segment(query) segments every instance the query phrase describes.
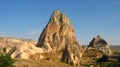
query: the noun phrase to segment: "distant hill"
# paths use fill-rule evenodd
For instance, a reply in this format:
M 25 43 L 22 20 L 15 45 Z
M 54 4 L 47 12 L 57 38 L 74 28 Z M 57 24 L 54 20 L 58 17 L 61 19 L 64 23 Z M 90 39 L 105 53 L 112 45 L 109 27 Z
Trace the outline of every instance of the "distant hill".
M 16 45 L 21 44 L 25 42 L 28 42 L 36 45 L 36 42 L 31 39 L 24 39 L 11 37 L 0 37 L 0 48 L 5 47 L 12 47 Z
M 113 49 L 120 49 L 120 45 L 110 45 L 110 48 Z
M 111 49 L 120 49 L 120 45 L 109 45 Z M 83 47 L 87 47 L 89 45 L 82 45 Z

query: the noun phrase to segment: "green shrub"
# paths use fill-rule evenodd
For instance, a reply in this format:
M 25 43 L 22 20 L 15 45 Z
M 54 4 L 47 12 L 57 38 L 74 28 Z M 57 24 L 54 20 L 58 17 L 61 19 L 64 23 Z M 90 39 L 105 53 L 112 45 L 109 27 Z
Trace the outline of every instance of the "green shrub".
M 106 67 L 106 65 L 104 64 L 100 64 L 100 67 Z
M 118 61 L 120 64 L 120 57 L 118 57 Z
M 10 57 L 10 56 L 2 54 L 1 56 L 0 54 L 0 67 L 14 67 L 13 63 L 15 63 L 15 60 Z
M 96 61 L 99 63 L 104 63 L 108 61 L 108 56 L 104 55 Z

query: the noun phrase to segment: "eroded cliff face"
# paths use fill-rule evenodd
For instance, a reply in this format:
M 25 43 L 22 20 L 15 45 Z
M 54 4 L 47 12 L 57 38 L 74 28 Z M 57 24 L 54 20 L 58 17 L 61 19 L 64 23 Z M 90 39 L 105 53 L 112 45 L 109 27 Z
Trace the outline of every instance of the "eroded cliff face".
M 110 55 L 112 54 L 109 44 L 99 35 L 98 36 L 93 38 L 88 47 L 93 49 L 97 49 L 103 51 L 105 54 Z
M 63 53 L 62 56 L 62 61 L 63 61 L 67 63 L 69 63 L 73 62 L 72 63 L 74 64 L 75 58 L 79 58 L 83 55 L 81 54 L 83 50 L 83 49 L 77 41 L 74 35 L 74 31 L 71 24 L 70 23 L 69 19 L 66 17 L 64 13 L 60 13 L 57 9 L 56 11 L 54 11 L 50 18 L 49 22 L 48 23 L 44 29 L 41 35 L 40 36 L 39 40 L 37 44 L 37 47 L 39 47 L 43 48 L 45 52 L 48 52 L 53 51 L 53 52 L 57 51 L 61 51 Z M 67 62 L 69 58 L 70 61 L 72 62 L 70 62 Z M 69 48 L 68 46 L 69 44 Z M 71 59 L 72 58 L 74 59 Z

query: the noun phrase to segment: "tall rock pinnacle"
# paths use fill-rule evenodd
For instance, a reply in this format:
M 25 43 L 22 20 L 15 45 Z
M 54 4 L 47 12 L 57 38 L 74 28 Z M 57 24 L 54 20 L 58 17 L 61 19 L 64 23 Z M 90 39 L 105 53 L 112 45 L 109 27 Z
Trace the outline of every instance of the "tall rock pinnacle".
M 83 50 L 82 48 L 76 40 L 75 36 L 74 35 L 74 31 L 71 25 L 69 20 L 65 15 L 64 13 L 60 13 L 57 9 L 56 11 L 54 11 L 50 18 L 50 19 L 47 25 L 44 29 L 40 36 L 39 40 L 37 44 L 37 47 L 39 47 L 43 48 L 46 52 L 52 51 L 56 52 L 54 51 L 63 51 L 63 55 L 64 55 L 66 56 L 62 56 L 63 61 L 67 61 L 66 57 L 70 55 L 73 55 L 79 57 L 83 56 L 81 54 L 81 53 Z M 69 55 L 64 54 L 65 51 L 69 53 L 66 53 Z M 68 57 L 68 59 L 72 60 L 71 57 Z M 65 50 L 68 48 L 70 50 Z

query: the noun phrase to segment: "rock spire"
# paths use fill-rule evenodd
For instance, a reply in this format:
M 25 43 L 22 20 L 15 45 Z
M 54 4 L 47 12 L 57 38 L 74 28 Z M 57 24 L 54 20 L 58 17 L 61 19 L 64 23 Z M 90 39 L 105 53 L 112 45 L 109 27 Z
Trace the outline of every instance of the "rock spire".
M 75 58 L 79 58 L 83 55 L 80 53 L 84 50 L 83 49 L 77 41 L 74 35 L 74 31 L 72 26 L 69 20 L 64 13 L 60 13 L 57 9 L 56 11 L 54 11 L 50 18 L 49 22 L 48 23 L 42 32 L 39 38 L 39 40 L 37 44 L 37 47 L 40 47 L 44 49 L 44 51 L 48 52 L 53 51 L 53 52 L 60 51 L 62 52 L 62 61 L 63 61 L 67 63 L 71 63 L 76 64 L 75 60 L 76 62 Z M 70 60 L 70 62 L 68 62 L 66 61 Z

